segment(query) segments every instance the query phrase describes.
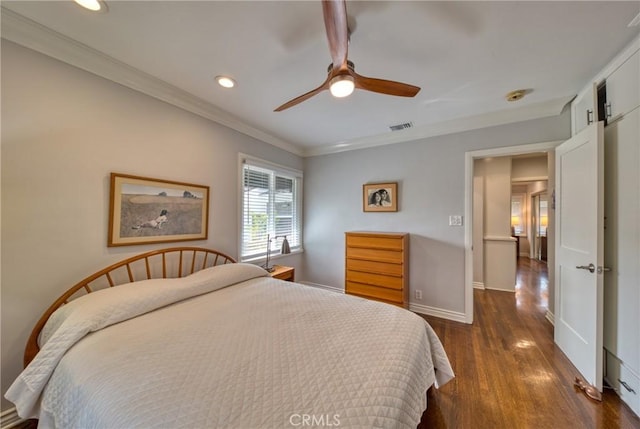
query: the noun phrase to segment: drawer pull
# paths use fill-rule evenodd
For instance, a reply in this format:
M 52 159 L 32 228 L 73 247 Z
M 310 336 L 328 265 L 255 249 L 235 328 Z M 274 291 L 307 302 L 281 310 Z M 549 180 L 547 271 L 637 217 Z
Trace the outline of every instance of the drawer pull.
M 619 379 L 617 380 L 624 386 L 626 390 L 634 394 L 636 394 L 636 391 L 627 384 L 626 382 Z

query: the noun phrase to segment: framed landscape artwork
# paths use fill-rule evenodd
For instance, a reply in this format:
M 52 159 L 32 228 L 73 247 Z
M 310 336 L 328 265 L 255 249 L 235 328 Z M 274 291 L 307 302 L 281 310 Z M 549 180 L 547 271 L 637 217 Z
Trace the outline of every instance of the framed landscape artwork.
M 363 185 L 363 212 L 396 212 L 398 205 L 397 183 L 393 182 L 388 183 L 381 183 L 367 184 Z
M 108 247 L 166 242 L 196 240 L 205 240 L 208 236 L 209 187 L 200 185 L 134 176 L 115 173 L 111 173 L 110 192 L 110 209 Z

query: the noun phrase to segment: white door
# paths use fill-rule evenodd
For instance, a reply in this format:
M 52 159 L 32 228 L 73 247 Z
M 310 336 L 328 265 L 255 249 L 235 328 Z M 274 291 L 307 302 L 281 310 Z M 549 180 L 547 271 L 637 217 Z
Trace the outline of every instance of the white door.
M 588 383 L 602 391 L 603 321 L 603 277 L 602 273 L 604 233 L 603 195 L 604 188 L 603 121 L 589 126 L 573 137 L 556 148 L 556 194 L 555 211 L 557 232 L 556 239 L 556 256 L 555 341 Z

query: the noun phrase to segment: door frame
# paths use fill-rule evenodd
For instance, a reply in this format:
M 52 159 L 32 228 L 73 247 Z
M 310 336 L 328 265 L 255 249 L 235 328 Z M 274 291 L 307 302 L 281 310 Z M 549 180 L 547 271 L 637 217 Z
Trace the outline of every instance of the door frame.
M 530 205 L 531 203 L 530 215 L 529 219 L 530 225 L 528 233 L 530 234 L 530 258 L 533 259 L 538 260 L 537 256 L 539 251 L 537 241 L 537 226 L 539 214 L 539 193 L 534 193 L 536 194 L 531 194 Z
M 537 258 L 539 250 L 540 243 L 537 243 L 538 224 L 540 216 L 539 212 L 540 196 L 545 194 L 547 198 L 547 203 L 549 200 L 549 182 L 547 179 L 547 189 L 533 193 L 532 194 L 529 202 L 531 206 L 530 212 L 530 216 L 528 220 L 530 223 L 530 227 L 528 232 L 531 236 L 530 243 L 530 257 L 533 256 L 532 259 L 541 260 Z M 534 200 L 538 203 L 534 209 Z M 534 212 L 536 214 L 534 223 L 533 216 Z M 548 211 L 550 207 L 548 203 Z
M 566 140 L 551 141 L 481 150 L 465 152 L 465 214 L 466 222 L 464 222 L 465 234 L 465 323 L 472 324 L 473 320 L 473 248 L 473 192 L 474 162 L 477 159 L 493 157 L 518 155 L 536 152 L 542 152 L 549 153 Z M 548 181 L 547 191 L 549 195 L 551 194 L 552 182 Z M 555 172 L 549 170 L 549 177 L 555 177 Z M 555 291 L 550 277 L 550 291 Z M 555 297 L 551 296 L 549 298 L 550 302 Z

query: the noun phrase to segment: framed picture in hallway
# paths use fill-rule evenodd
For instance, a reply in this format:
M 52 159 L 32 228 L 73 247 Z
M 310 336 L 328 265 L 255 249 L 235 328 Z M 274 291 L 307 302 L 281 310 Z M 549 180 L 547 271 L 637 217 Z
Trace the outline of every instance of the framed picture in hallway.
M 381 183 L 363 184 L 363 212 L 396 212 L 398 209 L 398 201 L 397 182 L 391 182 L 387 183 Z
M 109 228 L 108 246 L 119 246 L 207 239 L 208 227 L 209 186 L 200 185 L 113 173 L 111 172 Z

